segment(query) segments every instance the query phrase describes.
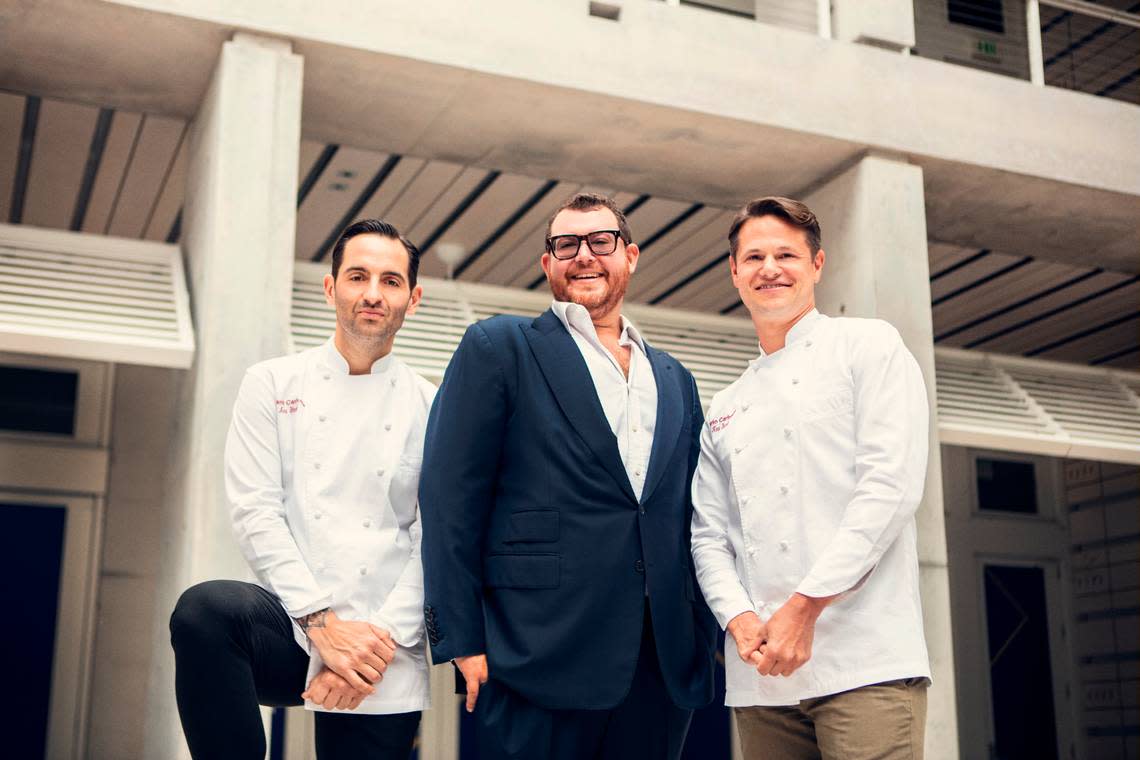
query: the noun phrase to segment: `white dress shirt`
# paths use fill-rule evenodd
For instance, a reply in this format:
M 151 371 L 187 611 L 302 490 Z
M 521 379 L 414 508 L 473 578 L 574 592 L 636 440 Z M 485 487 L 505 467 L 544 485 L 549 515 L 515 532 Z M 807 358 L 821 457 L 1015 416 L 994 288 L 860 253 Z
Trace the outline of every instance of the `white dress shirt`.
M 657 414 L 657 388 L 652 368 L 647 357 L 643 340 L 635 326 L 622 315 L 619 345 L 631 349 L 628 378 L 615 358 L 599 339 L 587 309 L 579 304 L 555 301 L 551 309 L 567 329 L 578 347 L 587 366 L 607 420 L 617 440 L 620 455 L 634 494 L 640 499 L 643 492 L 652 446 Z
M 922 623 L 914 514 L 922 496 L 927 461 L 929 408 L 922 374 L 894 327 L 880 320 L 828 318 L 813 310 L 790 329 L 784 349 L 759 356 L 738 380 L 714 397 L 701 438 L 701 454 L 693 485 L 692 549 L 697 577 L 706 600 L 723 628 L 738 614 L 752 609 L 765 622 L 795 591 L 814 598 L 845 594 L 824 610 L 816 623 L 811 659 L 790 677 L 765 677 L 740 659 L 730 635 L 726 640 L 727 705 L 784 705 L 884 681 L 930 675 Z
M 427 417 L 436 388 L 390 354 L 375 362 L 370 374 L 354 375 L 330 338 L 325 344 L 303 352 L 262 362 L 248 369 L 240 388 L 225 449 L 225 480 L 235 534 L 245 558 L 263 586 L 278 597 L 289 615 L 295 618 L 329 606 L 340 618 L 369 622 L 390 631 L 399 649 L 375 691 L 354 712 L 377 714 L 423 710 L 429 705 L 428 670 L 423 638 L 423 586 L 417 494 Z M 293 625 L 297 643 L 310 653 L 309 679 L 321 669 L 322 661 L 299 627 Z

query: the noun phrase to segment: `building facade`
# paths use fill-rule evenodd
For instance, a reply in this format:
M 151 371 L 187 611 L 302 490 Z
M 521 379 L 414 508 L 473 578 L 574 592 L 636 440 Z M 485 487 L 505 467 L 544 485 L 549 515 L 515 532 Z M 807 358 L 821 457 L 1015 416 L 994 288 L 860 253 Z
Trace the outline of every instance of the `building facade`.
M 221 449 L 238 383 L 247 365 L 324 340 L 333 323 L 318 291 L 331 243 L 344 224 L 367 215 L 389 220 L 424 248 L 425 304 L 397 339 L 397 354 L 437 381 L 466 323 L 498 312 L 537 313 L 549 303 L 538 262 L 546 219 L 562 198 L 583 187 L 608 192 L 624 207 L 643 255 L 630 289 L 630 311 L 648 339 L 691 367 L 706 401 L 755 355 L 755 337 L 728 278 L 726 231 L 735 208 L 761 193 L 801 197 L 821 216 L 828 259 L 819 305 L 826 314 L 883 317 L 897 326 L 925 373 L 931 402 L 931 458 L 918 527 L 926 632 L 934 673 L 927 733 L 928 757 L 1134 758 L 1140 750 L 1140 18 L 1129 1 L 777 0 L 488 0 L 478 3 L 331 0 L 318 6 L 254 0 L 47 0 L 2 4 L 0 9 L 0 467 L 0 533 L 29 580 L 13 585 L 9 606 L 34 611 L 41 628 L 20 677 L 39 686 L 18 716 L 31 757 L 183 758 L 166 621 L 180 590 L 204 578 L 249 577 L 231 536 L 221 479 Z M 465 734 L 446 665 L 433 672 L 434 707 L 421 727 L 421 758 L 462 758 Z M 273 757 L 306 758 L 309 723 L 301 711 L 267 717 Z M 693 758 L 731 755 L 728 714 L 716 707 L 701 718 L 689 745 Z

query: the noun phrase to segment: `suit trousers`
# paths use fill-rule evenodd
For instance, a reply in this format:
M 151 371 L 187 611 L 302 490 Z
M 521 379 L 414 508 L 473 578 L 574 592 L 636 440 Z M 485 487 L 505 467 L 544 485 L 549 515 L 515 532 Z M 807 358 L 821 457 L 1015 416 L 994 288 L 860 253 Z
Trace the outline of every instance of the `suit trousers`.
M 928 679 L 924 677 L 874 684 L 827 696 L 803 700 L 796 706 L 759 707 L 734 707 L 744 758 L 748 760 L 918 760 L 923 759 Z
M 622 702 L 609 710 L 569 710 L 547 709 L 534 704 L 495 680 L 493 675 L 480 689 L 475 712 L 480 760 L 531 760 L 538 758 L 557 760 L 677 760 L 680 756 L 693 711 L 675 706 L 667 691 L 659 666 L 648 603 L 646 602 L 639 655 L 629 692 Z
M 196 760 L 263 760 L 266 754 L 266 739 L 259 706 L 301 706 L 310 657 L 295 642 L 291 621 L 279 601 L 267 591 L 250 583 L 220 580 L 202 583 L 188 589 L 180 598 L 170 621 L 171 639 L 176 661 L 176 697 L 182 725 L 192 757 Z M 420 711 L 388 715 L 314 712 L 316 753 L 320 760 L 366 757 L 387 760 L 405 760 L 410 756 L 420 718 Z

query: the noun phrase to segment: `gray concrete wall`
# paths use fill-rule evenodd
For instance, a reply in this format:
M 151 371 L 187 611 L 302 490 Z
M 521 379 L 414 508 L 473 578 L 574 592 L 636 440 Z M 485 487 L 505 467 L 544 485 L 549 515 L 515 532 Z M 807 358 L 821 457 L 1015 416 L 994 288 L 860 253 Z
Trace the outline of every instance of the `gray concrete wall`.
M 144 757 L 143 746 L 147 690 L 154 640 L 165 640 L 165 631 L 155 627 L 155 582 L 164 552 L 160 536 L 161 518 L 167 507 L 166 481 L 170 438 L 176 422 L 175 400 L 181 371 L 120 364 L 115 370 L 110 446 L 109 480 L 105 503 L 101 565 L 97 583 L 97 603 L 87 744 L 82 756 L 94 760 L 119 760 Z

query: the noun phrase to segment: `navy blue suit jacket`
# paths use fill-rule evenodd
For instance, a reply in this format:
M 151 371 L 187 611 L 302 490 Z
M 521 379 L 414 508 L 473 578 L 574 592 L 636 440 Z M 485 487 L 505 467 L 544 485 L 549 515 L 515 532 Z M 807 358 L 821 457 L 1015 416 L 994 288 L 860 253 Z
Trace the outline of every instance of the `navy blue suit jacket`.
M 642 498 L 635 497 L 584 359 L 561 321 L 549 310 L 536 319 L 498 316 L 470 326 L 448 367 L 429 418 L 419 494 L 422 513 L 426 624 L 435 662 L 486 652 L 490 676 L 535 704 L 552 709 L 608 709 L 620 704 L 630 686 L 641 642 L 646 586 L 661 669 L 670 695 L 677 706 L 696 709 L 712 701 L 716 624 L 695 584 L 690 557 L 691 480 L 697 461 L 703 416 L 693 376 L 668 354 L 646 347 L 658 389 L 656 428 Z

